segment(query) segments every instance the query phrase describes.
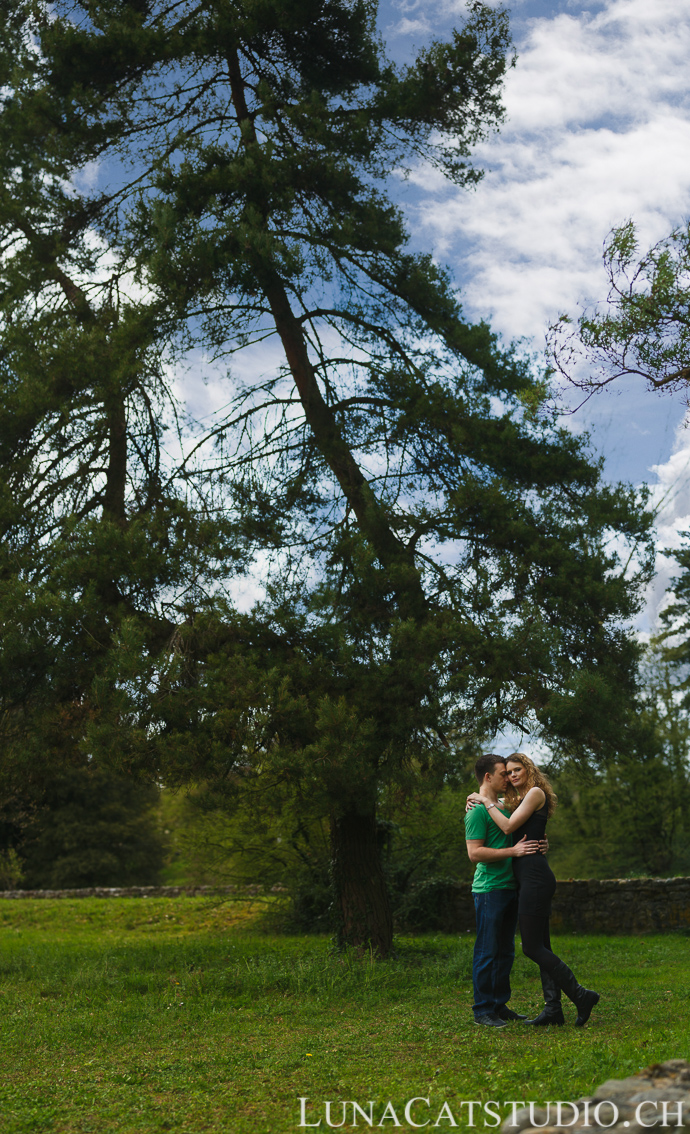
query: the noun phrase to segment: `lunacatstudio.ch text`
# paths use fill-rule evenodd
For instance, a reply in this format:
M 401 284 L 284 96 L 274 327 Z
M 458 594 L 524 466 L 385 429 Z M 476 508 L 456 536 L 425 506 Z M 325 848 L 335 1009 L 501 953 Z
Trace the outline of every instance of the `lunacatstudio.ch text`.
M 504 1122 L 517 1128 L 525 1126 L 520 1111 L 529 1111 L 529 1127 L 547 1127 L 607 1129 L 618 1124 L 619 1112 L 615 1103 L 609 1100 L 583 1100 L 577 1103 L 559 1100 L 543 1103 L 526 1100 L 469 1100 L 433 1103 L 429 1097 L 416 1096 L 399 1103 L 389 1101 L 359 1103 L 353 1100 L 333 1100 L 313 1101 L 306 1097 L 299 1097 L 299 1127 L 335 1129 L 342 1126 L 399 1127 L 406 1125 L 413 1128 L 470 1126 L 500 1127 Z M 634 1122 L 639 1127 L 679 1127 L 683 1125 L 682 1108 L 678 1101 L 641 1100 L 636 1107 Z M 632 1124 L 626 1120 L 621 1125 L 626 1128 Z

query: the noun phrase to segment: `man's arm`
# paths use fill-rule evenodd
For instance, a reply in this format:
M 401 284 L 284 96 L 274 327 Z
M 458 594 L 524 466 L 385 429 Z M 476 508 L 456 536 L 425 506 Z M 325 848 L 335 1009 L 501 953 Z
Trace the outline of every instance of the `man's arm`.
M 480 798 L 478 793 L 473 793 L 467 797 L 465 810 L 467 814 L 475 807 L 484 805 Z M 538 852 L 545 855 L 550 851 L 548 837 L 546 837 L 538 843 Z M 486 861 L 491 861 L 488 859 L 473 859 L 468 847 L 468 855 L 471 862 Z M 482 840 L 467 840 L 468 845 L 470 841 L 483 845 Z M 504 800 L 499 797 L 499 805 L 504 806 Z
M 538 841 L 528 841 L 525 836 L 515 846 L 500 848 L 487 847 L 482 839 L 466 839 L 468 858 L 474 864 L 482 862 L 487 863 L 537 853 L 541 847 Z

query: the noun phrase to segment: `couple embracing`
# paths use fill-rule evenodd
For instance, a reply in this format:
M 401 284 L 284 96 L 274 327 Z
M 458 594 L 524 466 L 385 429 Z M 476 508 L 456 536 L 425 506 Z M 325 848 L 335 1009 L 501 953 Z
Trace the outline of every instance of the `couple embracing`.
M 544 855 L 546 822 L 555 809 L 556 797 L 546 776 L 524 754 L 516 753 L 506 758 L 492 754 L 482 755 L 474 766 L 480 790 L 470 795 L 465 822 L 468 856 L 476 866 L 472 887 L 478 928 L 473 957 L 474 1015 L 477 1024 L 503 1028 L 511 1020 L 522 1020 L 531 1025 L 561 1025 L 565 1023 L 561 1003 L 562 990 L 577 1008 L 576 1026 L 585 1025 L 600 995 L 581 986 L 570 969 L 551 949 L 549 920 L 556 881 Z M 506 1007 L 511 994 L 510 975 L 515 953 L 514 937 L 518 920 L 523 953 L 539 966 L 545 1006 L 537 1017 L 531 1021 Z

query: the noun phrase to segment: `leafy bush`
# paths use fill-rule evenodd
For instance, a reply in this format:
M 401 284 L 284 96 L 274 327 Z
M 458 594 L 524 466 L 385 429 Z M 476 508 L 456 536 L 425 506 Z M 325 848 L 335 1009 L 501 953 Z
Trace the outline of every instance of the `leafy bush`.
M 158 882 L 165 855 L 165 843 L 157 814 L 158 789 L 128 777 L 88 763 L 75 765 L 45 774 L 39 783 L 32 784 L 20 799 L 14 799 L 20 820 L 14 825 L 2 824 L 6 844 L 0 860 L 0 884 L 7 888 L 15 886 L 21 878 L 24 887 L 30 889 L 56 889 L 101 886 L 152 885 Z

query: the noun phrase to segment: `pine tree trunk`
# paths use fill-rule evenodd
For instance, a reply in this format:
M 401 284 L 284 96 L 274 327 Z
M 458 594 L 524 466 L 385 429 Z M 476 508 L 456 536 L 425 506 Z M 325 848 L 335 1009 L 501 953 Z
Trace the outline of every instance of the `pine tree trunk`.
M 363 813 L 351 808 L 331 817 L 331 858 L 338 945 L 351 945 L 361 952 L 372 950 L 375 956 L 383 958 L 391 952 L 393 931 L 392 914 L 381 861 L 380 847 L 377 839 L 375 807 Z

